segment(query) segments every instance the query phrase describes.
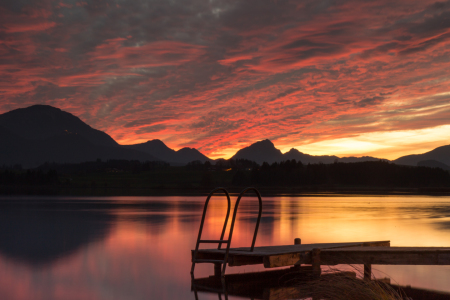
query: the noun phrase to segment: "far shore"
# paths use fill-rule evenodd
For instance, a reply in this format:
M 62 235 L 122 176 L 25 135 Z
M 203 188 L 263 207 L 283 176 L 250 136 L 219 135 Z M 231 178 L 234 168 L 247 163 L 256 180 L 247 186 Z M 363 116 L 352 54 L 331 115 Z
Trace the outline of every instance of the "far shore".
M 147 188 L 99 187 L 95 188 L 89 187 L 72 187 L 50 186 L 0 186 L 0 197 L 5 196 L 79 196 L 94 197 L 127 196 L 206 196 L 216 187 L 192 188 L 179 188 L 167 187 Z M 361 196 L 401 196 L 414 195 L 437 196 L 450 196 L 450 188 L 395 188 L 387 187 L 381 188 L 363 187 L 268 187 L 268 188 L 255 186 L 264 197 L 333 197 L 346 196 L 350 197 Z M 246 187 L 234 187 L 225 187 L 231 195 L 236 196 Z

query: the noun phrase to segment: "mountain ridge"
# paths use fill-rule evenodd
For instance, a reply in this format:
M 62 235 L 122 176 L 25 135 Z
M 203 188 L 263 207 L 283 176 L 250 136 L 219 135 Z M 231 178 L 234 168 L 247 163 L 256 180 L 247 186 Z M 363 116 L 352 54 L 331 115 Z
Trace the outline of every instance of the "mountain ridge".
M 13 133 L 23 138 L 30 140 L 41 140 L 55 136 L 65 132 L 80 134 L 94 144 L 104 146 L 116 146 L 120 145 L 114 139 L 104 132 L 93 128 L 74 115 L 49 105 L 34 105 L 29 107 L 16 109 L 0 115 L 0 125 L 9 130 Z
M 252 144 L 250 146 L 243 148 L 236 152 L 232 159 L 245 159 L 252 160 L 260 164 L 264 162 L 271 163 L 295 159 L 296 161 L 300 161 L 304 164 L 313 163 L 322 163 L 327 164 L 337 162 L 350 162 L 373 161 L 381 160 L 378 158 L 366 156 L 360 157 L 346 157 L 340 158 L 333 155 L 332 156 L 328 155 L 316 156 L 303 153 L 293 147 L 287 152 L 283 154 L 270 140 L 266 139 Z
M 166 161 L 173 165 L 184 165 L 192 161 L 215 162 L 195 148 L 184 147 L 178 150 L 171 149 L 158 139 L 150 140 L 144 143 L 129 145 L 120 145 L 110 136 L 106 133 L 93 128 L 77 117 L 60 109 L 47 105 L 34 105 L 29 107 L 16 109 L 0 115 L 0 164 L 21 164 L 25 167 L 31 167 L 47 162 L 80 162 L 88 160 L 105 159 L 121 159 L 147 161 Z M 264 162 L 271 163 L 295 159 L 305 164 L 312 163 L 322 163 L 374 161 L 381 159 L 369 156 L 357 157 L 339 157 L 332 155 L 322 155 L 317 156 L 304 153 L 292 147 L 288 152 L 282 153 L 269 139 L 265 139 L 238 150 L 230 159 L 246 159 L 254 161 L 260 164 Z M 422 154 L 405 155 L 392 161 L 397 164 L 430 166 L 445 168 L 450 165 L 450 145 L 445 145 Z
M 436 148 L 430 151 L 420 154 L 415 154 L 403 156 L 392 161 L 397 164 L 399 164 L 416 166 L 420 161 L 424 161 L 431 160 L 437 161 L 446 165 L 450 165 L 450 145 L 445 145 Z
M 178 150 L 174 150 L 165 145 L 162 141 L 158 139 L 153 139 L 155 140 L 150 140 L 144 143 L 139 144 L 127 145 L 122 146 L 126 148 L 138 150 L 149 154 L 169 163 L 174 164 L 186 164 L 192 161 L 197 160 L 203 162 L 208 161 L 212 162 L 213 160 L 202 154 L 201 152 L 194 148 L 185 147 Z

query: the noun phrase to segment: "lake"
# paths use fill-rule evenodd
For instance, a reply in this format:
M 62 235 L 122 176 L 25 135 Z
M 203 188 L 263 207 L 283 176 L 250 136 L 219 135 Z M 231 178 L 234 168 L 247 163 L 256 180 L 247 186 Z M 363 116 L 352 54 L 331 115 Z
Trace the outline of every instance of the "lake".
M 95 300 L 127 299 L 131 300 L 150 299 L 195 299 L 191 291 L 190 262 L 190 251 L 195 245 L 205 197 L 178 196 L 174 197 L 101 197 L 91 198 L 55 197 L 0 197 L 0 298 L 15 300 L 29 299 L 58 300 L 84 299 Z M 450 246 L 450 197 L 412 196 L 359 196 L 267 197 L 263 197 L 263 216 L 255 246 L 293 244 L 296 237 L 302 238 L 302 243 L 345 242 L 391 240 L 391 246 Z M 450 292 L 450 266 L 372 266 L 376 277 L 390 277 L 393 283 L 421 288 Z M 241 200 L 231 247 L 250 246 L 257 213 L 257 201 L 251 197 Z M 223 197 L 214 197 L 211 202 L 204 228 L 204 238 L 219 239 L 226 208 L 226 202 Z M 213 266 L 197 264 L 194 277 L 205 277 L 213 274 Z M 258 270 L 262 267 L 227 267 L 227 273 L 240 273 Z M 200 294 L 200 299 L 218 299 L 216 294 Z

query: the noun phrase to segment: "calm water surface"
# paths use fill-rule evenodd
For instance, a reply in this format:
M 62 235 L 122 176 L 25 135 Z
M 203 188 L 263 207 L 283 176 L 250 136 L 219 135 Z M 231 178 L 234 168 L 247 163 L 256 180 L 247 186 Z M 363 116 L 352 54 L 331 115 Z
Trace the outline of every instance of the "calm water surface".
M 13 300 L 30 299 L 57 300 L 86 299 L 98 300 L 125 299 L 195 299 L 190 289 L 190 250 L 194 248 L 205 197 L 115 197 L 93 198 L 16 198 L 0 198 L 0 298 Z M 399 197 L 386 197 L 350 196 L 346 197 L 264 197 L 263 217 L 256 243 L 256 246 L 292 244 L 295 237 L 300 237 L 303 243 L 342 242 L 390 240 L 392 246 L 450 246 L 450 197 L 403 196 Z M 377 277 L 390 277 L 398 284 L 450 292 L 450 266 L 374 266 Z M 255 199 L 246 198 L 241 202 L 232 243 L 233 247 L 250 245 L 252 237 L 257 208 Z M 223 223 L 226 202 L 220 196 L 211 201 L 204 229 L 204 238 L 218 239 Z M 196 265 L 195 278 L 210 276 L 213 271 L 211 265 Z M 227 267 L 227 273 L 238 273 L 261 270 L 261 267 Z M 200 299 L 217 299 L 217 295 L 200 294 Z

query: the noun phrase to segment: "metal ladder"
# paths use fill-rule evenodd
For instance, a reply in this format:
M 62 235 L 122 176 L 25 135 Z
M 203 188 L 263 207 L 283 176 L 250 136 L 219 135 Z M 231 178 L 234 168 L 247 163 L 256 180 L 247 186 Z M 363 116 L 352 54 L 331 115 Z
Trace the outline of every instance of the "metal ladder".
M 219 268 L 222 264 L 221 276 L 224 277 L 232 238 L 238 207 L 241 199 L 248 191 L 254 191 L 258 198 L 259 202 L 259 210 L 258 217 L 250 250 L 248 251 L 253 252 L 254 247 L 260 222 L 262 213 L 262 201 L 261 196 L 257 189 L 252 187 L 250 187 L 243 190 L 239 195 L 236 201 L 232 218 L 228 239 L 224 240 L 224 237 L 230 213 L 230 197 L 225 188 L 215 188 L 207 197 L 204 207 L 195 250 L 192 259 L 191 273 L 193 276 L 196 263 L 215 263 L 215 271 L 217 265 Z M 212 196 L 219 191 L 223 191 L 227 197 L 228 205 L 227 211 L 222 232 L 219 240 L 203 240 L 201 239 L 204 222 L 209 201 Z M 220 251 L 222 243 L 227 245 L 223 260 L 203 259 L 198 259 L 197 256 L 200 243 L 219 243 L 218 248 Z

